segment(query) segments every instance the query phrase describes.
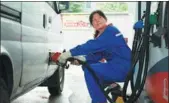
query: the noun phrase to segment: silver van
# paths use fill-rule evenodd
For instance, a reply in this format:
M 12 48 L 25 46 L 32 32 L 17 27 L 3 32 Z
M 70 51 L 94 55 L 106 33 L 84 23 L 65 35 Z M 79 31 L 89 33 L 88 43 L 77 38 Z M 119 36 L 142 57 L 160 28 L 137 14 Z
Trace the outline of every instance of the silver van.
M 51 52 L 57 52 L 55 51 L 61 52 L 63 51 L 62 44 L 63 46 L 62 23 L 61 7 L 65 10 L 67 8 L 66 3 L 53 1 L 49 2 L 1 2 L 0 7 L 1 30 L 0 33 L 0 92 L 0 103 L 8 103 L 23 94 L 40 85 L 43 86 L 47 86 L 49 91 L 51 95 L 58 95 L 62 92 L 63 88 L 64 80 L 64 69 L 51 62 L 49 58 Z

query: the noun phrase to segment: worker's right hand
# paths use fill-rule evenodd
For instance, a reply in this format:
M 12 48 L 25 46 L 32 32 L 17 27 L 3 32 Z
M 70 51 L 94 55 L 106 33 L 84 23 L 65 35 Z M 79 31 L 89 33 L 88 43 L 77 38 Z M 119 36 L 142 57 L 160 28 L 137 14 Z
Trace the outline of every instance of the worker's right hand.
M 66 62 L 66 59 L 70 58 L 71 56 L 72 58 L 71 53 L 70 51 L 66 51 L 68 52 L 61 53 L 61 54 L 58 59 L 59 62 L 63 64 Z

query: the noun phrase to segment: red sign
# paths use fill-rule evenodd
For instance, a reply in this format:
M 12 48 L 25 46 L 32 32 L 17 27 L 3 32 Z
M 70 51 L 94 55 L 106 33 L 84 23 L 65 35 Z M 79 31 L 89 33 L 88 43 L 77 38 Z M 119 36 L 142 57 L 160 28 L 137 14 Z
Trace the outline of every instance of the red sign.
M 161 73 L 157 73 L 153 75 L 148 77 L 146 83 L 146 89 L 149 95 L 153 100 L 155 103 L 168 103 L 168 73 L 166 72 L 159 72 Z
M 86 27 L 84 28 L 89 27 L 90 27 L 90 24 L 86 22 L 82 21 L 65 21 L 64 24 L 65 27 Z
M 66 14 L 64 15 L 63 16 L 63 29 L 77 29 L 75 30 L 80 29 L 89 29 L 90 28 L 90 24 L 88 18 L 89 15 L 82 14 L 84 15 L 80 14 Z

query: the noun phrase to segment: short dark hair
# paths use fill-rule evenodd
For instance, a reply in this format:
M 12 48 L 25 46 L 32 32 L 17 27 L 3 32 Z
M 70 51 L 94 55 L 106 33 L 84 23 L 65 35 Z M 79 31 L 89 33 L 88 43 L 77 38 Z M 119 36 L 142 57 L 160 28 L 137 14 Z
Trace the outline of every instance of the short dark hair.
M 93 15 L 97 13 L 98 14 L 104 18 L 106 21 L 107 19 L 107 18 L 104 13 L 100 10 L 96 10 L 92 12 L 89 17 L 90 24 L 93 25 L 92 23 Z

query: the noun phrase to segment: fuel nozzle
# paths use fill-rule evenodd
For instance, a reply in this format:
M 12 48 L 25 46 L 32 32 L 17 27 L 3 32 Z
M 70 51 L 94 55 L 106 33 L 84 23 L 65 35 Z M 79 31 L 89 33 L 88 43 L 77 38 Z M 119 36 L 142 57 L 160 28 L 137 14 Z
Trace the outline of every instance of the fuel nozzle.
M 64 68 L 68 69 L 69 68 L 69 64 L 67 64 L 67 60 L 65 63 L 61 63 L 58 61 L 59 57 L 61 54 L 61 52 L 54 52 L 56 53 L 51 53 L 50 56 L 50 60 L 53 61 L 58 65 L 63 67 Z M 63 51 L 64 52 L 66 52 L 65 48 Z
M 163 35 L 167 32 L 166 31 L 163 27 L 159 27 L 157 31 L 153 33 L 151 37 L 151 41 L 154 45 L 154 47 L 159 46 L 157 47 L 161 48 L 161 41 L 162 37 L 161 39 L 162 35 Z

